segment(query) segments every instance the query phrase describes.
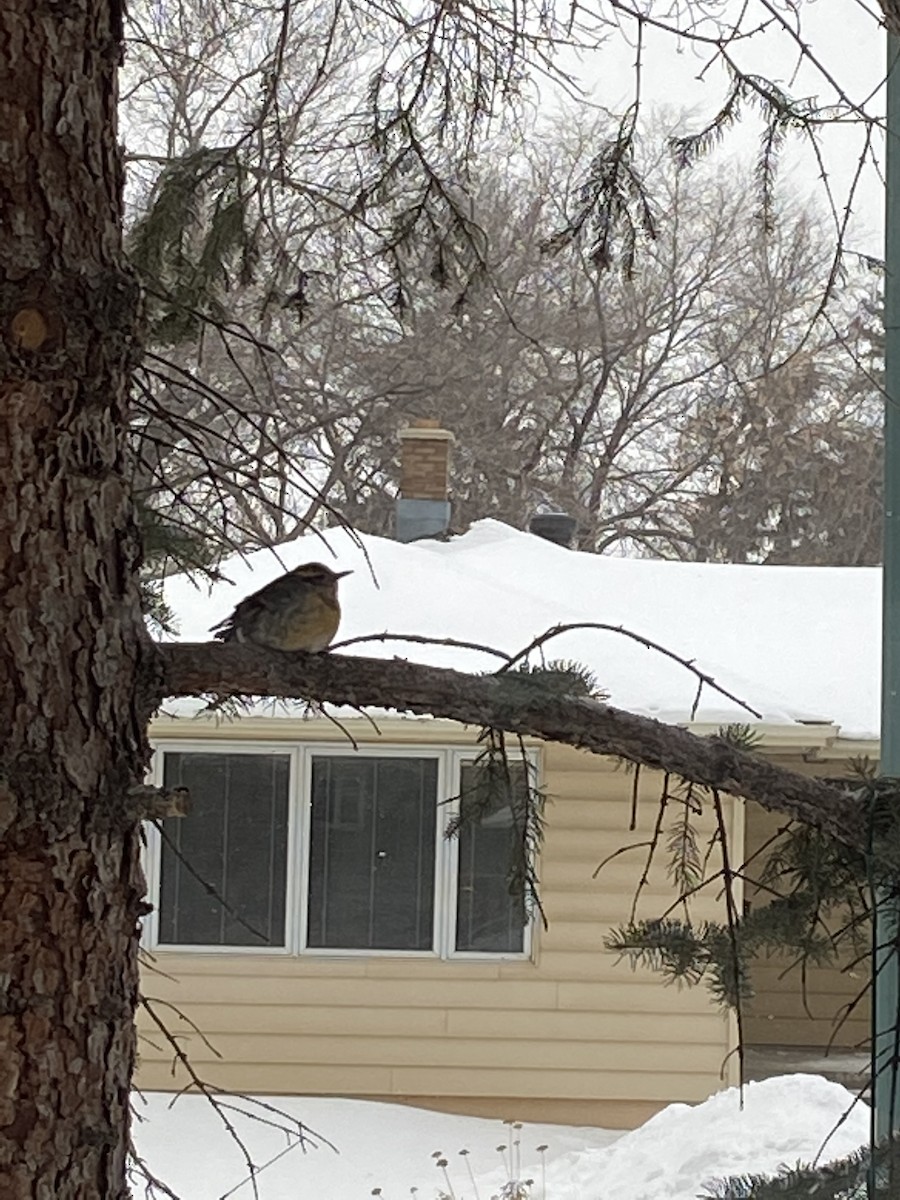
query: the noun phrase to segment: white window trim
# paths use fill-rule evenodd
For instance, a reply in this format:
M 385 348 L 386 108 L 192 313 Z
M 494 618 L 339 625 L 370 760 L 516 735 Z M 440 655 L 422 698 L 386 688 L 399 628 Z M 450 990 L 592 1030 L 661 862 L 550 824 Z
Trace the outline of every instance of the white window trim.
M 159 943 L 159 909 L 161 852 L 162 840 L 156 826 L 146 822 L 145 872 L 148 898 L 153 905 L 153 911 L 144 921 L 141 945 L 154 955 L 172 953 L 210 955 L 227 953 L 236 955 L 292 957 L 296 934 L 293 924 L 297 904 L 294 895 L 297 872 L 290 869 L 298 853 L 298 817 L 303 805 L 299 787 L 300 749 L 296 743 L 276 742 L 230 742 L 222 744 L 208 740 L 195 741 L 167 739 L 152 744 L 151 778 L 154 786 L 161 787 L 164 781 L 163 756 L 165 752 L 183 753 L 285 755 L 289 758 L 287 867 L 286 874 L 285 944 L 281 946 L 256 946 Z
M 159 943 L 159 905 L 161 838 L 154 825 L 147 823 L 144 862 L 149 897 L 154 907 L 143 923 L 142 946 L 153 955 L 183 954 L 256 956 L 322 959 L 406 959 L 497 963 L 505 961 L 521 962 L 531 960 L 536 946 L 534 913 L 523 928 L 523 951 L 513 952 L 459 950 L 455 949 L 459 852 L 458 838 L 446 839 L 446 825 L 459 811 L 458 797 L 462 765 L 478 758 L 478 747 L 450 747 L 433 744 L 376 746 L 362 745 L 358 751 L 346 744 L 303 742 L 160 738 L 154 742 L 150 776 L 155 786 L 162 786 L 164 753 L 180 753 L 288 755 L 289 765 L 288 834 L 286 884 L 285 945 L 278 947 Z M 310 827 L 311 823 L 311 766 L 313 757 L 347 757 L 359 752 L 362 757 L 408 758 L 437 758 L 437 806 L 433 944 L 430 950 L 394 950 L 308 947 L 307 943 Z M 531 750 L 526 754 L 533 787 L 541 784 L 538 756 Z
M 296 953 L 304 957 L 329 958 L 391 958 L 440 959 L 447 956 L 443 953 L 445 914 L 441 901 L 443 872 L 446 855 L 441 817 L 441 798 L 447 795 L 446 754 L 438 748 L 414 746 L 382 747 L 361 747 L 357 752 L 350 746 L 332 743 L 325 745 L 306 744 L 302 747 L 303 771 L 300 819 L 302 823 L 301 847 L 292 861 L 300 867 L 293 872 L 300 881 L 297 894 L 299 936 Z M 428 758 L 437 760 L 437 815 L 435 823 L 435 875 L 432 940 L 432 948 L 427 950 L 364 949 L 313 947 L 308 946 L 308 906 L 306 902 L 309 886 L 312 803 L 303 801 L 302 797 L 311 797 L 312 758 L 349 757 L 356 753 L 365 758 Z

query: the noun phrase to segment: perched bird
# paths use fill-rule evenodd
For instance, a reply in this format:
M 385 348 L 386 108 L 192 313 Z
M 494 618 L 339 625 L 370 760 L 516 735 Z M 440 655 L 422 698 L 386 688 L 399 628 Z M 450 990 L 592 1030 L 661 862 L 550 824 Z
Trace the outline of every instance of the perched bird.
M 331 643 L 338 629 L 341 613 L 337 593 L 338 580 L 351 572 L 334 572 L 320 563 L 309 563 L 300 566 L 273 581 L 239 602 L 231 616 L 212 629 L 216 637 L 224 641 L 236 641 L 284 651 L 322 652 Z

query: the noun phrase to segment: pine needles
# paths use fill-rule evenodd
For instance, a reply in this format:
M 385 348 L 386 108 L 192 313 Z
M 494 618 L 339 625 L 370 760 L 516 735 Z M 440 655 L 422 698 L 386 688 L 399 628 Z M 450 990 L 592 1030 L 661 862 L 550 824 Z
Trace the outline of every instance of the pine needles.
M 715 1184 L 712 1189 L 700 1194 L 700 1200 L 896 1200 L 898 1190 L 892 1179 L 896 1178 L 897 1160 L 900 1147 L 895 1143 L 876 1146 L 873 1152 L 867 1146 L 846 1158 L 821 1166 L 804 1165 L 784 1169 L 775 1177 L 752 1174 L 727 1179 Z

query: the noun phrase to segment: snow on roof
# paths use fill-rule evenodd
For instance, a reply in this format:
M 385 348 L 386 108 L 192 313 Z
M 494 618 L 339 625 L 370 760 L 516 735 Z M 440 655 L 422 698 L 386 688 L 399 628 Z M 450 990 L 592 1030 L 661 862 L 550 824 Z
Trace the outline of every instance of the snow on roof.
M 821 722 L 839 725 L 843 736 L 874 738 L 879 726 L 880 569 L 700 564 L 606 556 L 571 551 L 493 520 L 482 520 L 459 538 L 408 544 L 362 535 L 362 550 L 345 530 L 334 529 L 221 565 L 227 581 L 208 588 L 179 575 L 166 581 L 165 598 L 177 616 L 179 640 L 208 640 L 210 627 L 229 614 L 237 601 L 288 569 L 315 559 L 354 572 L 340 584 L 343 618 L 337 641 L 365 634 L 400 633 L 472 641 L 513 654 L 553 626 L 583 621 L 620 625 L 688 659 L 772 723 Z M 683 666 L 615 632 L 583 630 L 563 634 L 545 646 L 546 657 L 576 660 L 591 669 L 616 706 L 669 721 L 689 721 L 698 681 Z M 352 645 L 346 653 L 393 657 L 473 671 L 493 670 L 502 660 L 481 652 L 397 641 Z M 693 719 L 702 723 L 753 722 L 740 706 L 705 686 Z

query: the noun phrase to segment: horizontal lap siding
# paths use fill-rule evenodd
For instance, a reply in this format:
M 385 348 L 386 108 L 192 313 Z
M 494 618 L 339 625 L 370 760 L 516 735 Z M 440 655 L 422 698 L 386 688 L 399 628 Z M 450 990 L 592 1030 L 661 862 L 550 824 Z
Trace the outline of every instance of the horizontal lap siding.
M 394 1038 L 411 1039 L 449 1035 L 446 1043 L 463 1055 L 460 1039 L 469 1039 L 469 1051 L 484 1055 L 483 1040 L 532 1043 L 535 1036 L 535 1009 L 480 1009 L 477 1025 L 472 1024 L 468 1011 L 443 1008 L 362 1008 L 351 1006 L 276 1005 L 267 1000 L 259 1005 L 192 1004 L 190 1018 L 203 1031 L 216 1049 L 224 1054 L 223 1043 L 236 1029 L 265 1031 L 258 1036 L 289 1035 L 292 1040 L 314 1037 Z M 627 1046 L 635 1030 L 632 1012 L 557 1011 L 541 1032 L 541 1045 L 585 1044 L 589 1055 L 592 1047 Z M 670 1013 L 656 1023 L 655 1043 L 692 1043 L 701 1048 L 709 1041 L 709 1025 L 705 1016 L 689 1013 Z M 187 1023 L 174 1016 L 171 1025 L 174 1032 L 188 1032 Z M 273 1041 L 268 1045 L 270 1051 L 282 1043 Z M 634 1052 L 640 1058 L 641 1047 Z
M 711 1005 L 704 990 L 668 987 L 648 971 L 636 973 L 602 947 L 610 925 L 627 921 L 647 850 L 628 851 L 593 874 L 600 863 L 619 848 L 647 838 L 655 820 L 659 777 L 642 776 L 637 830 L 629 831 L 633 777 L 610 763 L 565 747 L 544 750 L 543 777 L 549 796 L 546 840 L 540 863 L 541 893 L 550 928 L 536 932 L 535 962 L 395 958 L 323 959 L 260 955 L 156 954 L 161 974 L 145 973 L 144 992 L 181 1010 L 187 1022 L 166 1008 L 165 1016 L 204 1076 L 219 1085 L 265 1092 L 325 1093 L 427 1101 L 439 1096 L 465 1111 L 496 1098 L 497 1115 L 507 1117 L 517 1097 L 526 1108 L 542 1097 L 553 1112 L 627 1126 L 670 1101 L 700 1100 L 722 1085 L 720 1074 L 729 1049 L 729 1024 Z M 169 1074 L 172 1056 L 144 1019 L 140 1083 L 146 1087 L 178 1087 L 186 1081 L 180 1071 Z M 661 863 L 644 892 L 641 915 L 658 915 L 673 897 Z M 205 1032 L 221 1060 L 190 1030 L 189 1020 Z M 712 899 L 698 902 L 696 917 L 714 915 Z
M 762 1046 L 825 1047 L 830 1044 L 846 1048 L 866 1045 L 869 1037 L 870 1017 L 868 998 L 864 997 L 845 1020 L 846 1009 L 857 999 L 869 979 L 868 965 L 865 959 L 846 970 L 836 967 L 810 967 L 804 975 L 794 963 L 796 956 L 776 955 L 763 960 L 752 972 L 756 994 L 744 1020 L 745 1036 L 748 1044 Z M 785 823 L 784 816 L 767 812 L 757 805 L 748 804 L 746 810 L 746 854 L 754 855 Z M 754 889 L 747 885 L 747 900 L 753 901 Z
M 196 1066 L 220 1059 L 229 1062 L 258 1062 L 329 1066 L 345 1060 L 354 1065 L 400 1069 L 439 1068 L 442 1081 L 447 1070 L 474 1072 L 480 1077 L 490 1067 L 499 1083 L 503 1071 L 562 1071 L 596 1079 L 605 1076 L 660 1073 L 677 1077 L 688 1056 L 695 1070 L 698 1060 L 708 1070 L 717 1071 L 722 1053 L 704 1043 L 685 1046 L 673 1041 L 635 1042 L 631 1036 L 619 1041 L 536 1038 L 535 1031 L 517 1037 L 473 1038 L 467 1021 L 460 1022 L 464 1030 L 443 1038 L 417 1034 L 413 1024 L 408 1031 L 394 1031 L 394 1035 L 364 1036 L 357 1034 L 352 1019 L 342 1031 L 330 1035 L 239 1032 L 209 1035 L 209 1043 L 194 1044 L 190 1057 Z M 665 1035 L 659 1024 L 654 1031 L 658 1040 Z

